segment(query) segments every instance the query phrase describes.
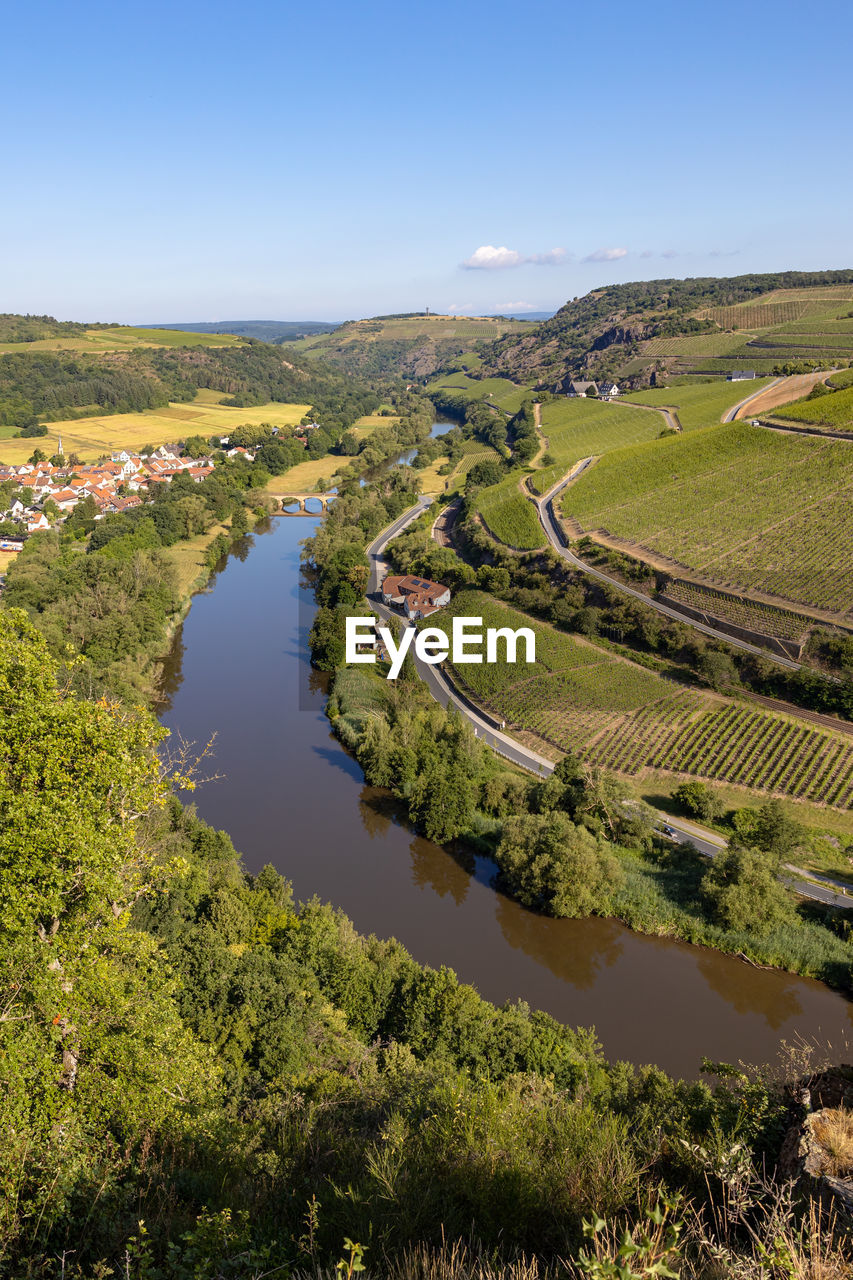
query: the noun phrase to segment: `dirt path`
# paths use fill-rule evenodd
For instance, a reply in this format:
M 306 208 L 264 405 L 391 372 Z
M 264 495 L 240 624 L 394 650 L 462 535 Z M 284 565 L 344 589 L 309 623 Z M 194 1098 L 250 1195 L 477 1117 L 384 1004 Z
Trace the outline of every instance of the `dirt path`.
M 539 448 L 530 462 L 530 466 L 538 466 L 544 454 L 547 450 L 549 442 L 547 437 L 542 434 L 542 408 L 541 403 L 535 402 L 533 406 L 535 427 L 539 440 Z
M 728 411 L 723 420 L 732 421 L 768 412 L 774 408 L 807 395 L 817 383 L 826 381 L 833 371 L 814 372 L 802 375 L 794 375 L 778 379 L 766 387 L 748 397 Z
M 639 404 L 630 400 L 629 396 L 622 396 L 619 401 L 606 401 L 614 404 L 625 403 L 634 408 L 660 414 L 663 418 L 667 427 L 678 433 L 683 433 L 683 428 L 677 415 L 676 407 L 651 406 Z

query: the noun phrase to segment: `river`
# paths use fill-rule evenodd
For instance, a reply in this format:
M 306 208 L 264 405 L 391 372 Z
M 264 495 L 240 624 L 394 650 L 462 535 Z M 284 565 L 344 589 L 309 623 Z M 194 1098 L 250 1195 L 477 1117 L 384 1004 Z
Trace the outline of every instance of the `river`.
M 714 951 L 635 934 L 611 919 L 555 920 L 536 916 L 491 887 L 492 865 L 485 859 L 465 860 L 413 833 L 388 793 L 365 785 L 359 766 L 331 734 L 324 712 L 324 680 L 309 667 L 307 637 L 313 611 L 312 594 L 300 586 L 299 543 L 316 528 L 317 519 L 280 517 L 239 544 L 202 593 L 196 596 L 164 668 L 162 722 L 199 746 L 216 734 L 211 771 L 222 776 L 200 788 L 196 801 L 200 816 L 229 832 L 251 873 L 269 862 L 291 881 L 300 900 L 316 895 L 344 909 L 360 931 L 399 939 L 421 963 L 449 966 L 490 1000 L 522 999 L 571 1025 L 594 1026 L 608 1057 L 657 1063 L 673 1074 L 695 1078 L 703 1055 L 716 1060 L 762 1063 L 776 1058 L 781 1042 L 801 1038 L 832 1042 L 838 1054 L 853 1031 L 853 1004 L 818 983 L 774 971 L 762 971 Z

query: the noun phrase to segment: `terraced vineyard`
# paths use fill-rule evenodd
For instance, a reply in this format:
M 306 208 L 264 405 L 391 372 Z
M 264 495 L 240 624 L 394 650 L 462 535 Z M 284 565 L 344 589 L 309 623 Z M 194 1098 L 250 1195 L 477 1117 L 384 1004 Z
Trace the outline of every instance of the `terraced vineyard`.
M 789 297 L 773 301 L 778 295 L 768 295 L 768 300 L 764 302 L 739 304 L 703 309 L 698 315 L 711 318 L 723 329 L 755 330 L 769 328 L 799 321 L 805 317 L 834 316 L 838 310 L 832 299 L 824 297 L 821 291 L 811 290 L 811 297 Z M 842 286 L 842 297 L 852 296 L 850 290 Z
M 544 493 L 564 475 L 577 460 L 593 455 L 600 455 L 629 444 L 656 438 L 665 424 L 661 416 L 620 403 L 607 403 L 588 398 L 568 399 L 563 398 L 545 403 L 542 408 L 542 430 L 548 441 L 548 451 L 555 459 L 554 464 L 531 475 L 530 484 L 539 494 Z
M 546 539 L 533 505 L 520 491 L 519 482 L 523 478 L 520 471 L 513 471 L 499 483 L 481 491 L 476 497 L 476 510 L 493 536 L 508 546 L 522 550 L 530 550 L 544 546 Z
M 666 598 L 728 621 L 736 626 L 800 644 L 813 620 L 806 616 L 787 611 L 759 602 L 736 597 L 696 584 L 674 580 L 666 589 Z
M 756 379 L 746 382 L 729 382 L 721 381 L 705 382 L 692 385 L 680 385 L 639 393 L 630 393 L 628 399 L 633 403 L 658 407 L 666 407 L 676 410 L 679 421 L 686 432 L 719 423 L 724 414 L 746 397 L 767 385 L 770 379 Z
M 461 591 L 444 614 L 481 617 L 485 627 L 531 627 L 536 635 L 536 664 L 468 664 L 451 669 L 456 682 L 514 730 L 533 734 L 562 751 L 574 751 L 596 764 L 633 776 L 649 768 L 717 780 L 843 808 L 853 806 L 853 739 L 748 704 L 681 687 L 593 645 L 556 631 L 478 591 Z
M 827 395 L 800 401 L 773 410 L 773 417 L 793 421 L 826 426 L 839 430 L 853 430 L 853 387 L 847 387 Z
M 634 545 L 641 556 L 644 548 L 709 580 L 709 586 L 758 591 L 801 605 L 846 615 L 853 611 L 853 558 L 848 554 L 853 536 L 853 449 L 845 442 L 782 434 L 735 423 L 633 446 L 606 455 L 566 490 L 562 510 L 586 531 L 603 530 Z

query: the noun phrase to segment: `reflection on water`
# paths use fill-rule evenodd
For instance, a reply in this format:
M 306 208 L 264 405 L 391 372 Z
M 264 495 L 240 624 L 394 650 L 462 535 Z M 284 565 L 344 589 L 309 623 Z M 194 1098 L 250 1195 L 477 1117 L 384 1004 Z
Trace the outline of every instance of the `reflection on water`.
M 572 1025 L 594 1026 L 609 1056 L 657 1062 L 672 1072 L 695 1076 L 702 1056 L 724 1061 L 773 1059 L 782 1039 L 812 1038 L 842 1042 L 851 1031 L 853 1006 L 817 983 L 755 968 L 712 951 L 635 934 L 613 920 L 551 920 L 533 914 L 494 890 L 490 860 L 440 848 L 413 832 L 389 793 L 366 786 L 359 766 L 331 734 L 324 712 L 326 678 L 309 667 L 306 640 L 314 603 L 299 577 L 299 542 L 316 528 L 316 520 L 279 520 L 248 538 L 215 577 L 212 590 L 197 596 L 164 667 L 162 720 L 186 739 L 204 743 L 217 732 L 215 770 L 224 780 L 201 789 L 195 798 L 202 817 L 229 831 L 251 872 L 271 862 L 291 881 L 300 900 L 316 894 L 342 908 L 362 932 L 398 938 L 420 962 L 450 967 L 494 1001 L 523 999 Z

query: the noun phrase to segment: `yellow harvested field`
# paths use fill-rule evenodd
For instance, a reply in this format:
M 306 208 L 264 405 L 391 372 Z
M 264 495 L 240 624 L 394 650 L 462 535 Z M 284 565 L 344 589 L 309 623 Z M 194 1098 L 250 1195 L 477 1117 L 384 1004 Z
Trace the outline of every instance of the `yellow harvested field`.
M 349 464 L 347 459 L 333 455 L 328 455 L 318 459 L 308 459 L 297 464 L 281 475 L 272 477 L 265 489 L 273 494 L 299 493 L 317 491 L 317 484 L 320 479 L 330 480 Z
M 36 447 L 49 456 L 56 452 L 60 434 L 65 454 L 77 453 L 83 461 L 92 461 L 106 453 L 124 448 L 138 449 L 147 444 L 156 446 L 192 435 L 227 435 L 239 425 L 269 423 L 275 427 L 297 424 L 311 406 L 273 402 L 266 405 L 238 408 L 196 401 L 192 403 L 170 405 L 161 409 L 133 413 L 88 417 L 47 423 L 48 435 L 41 437 L 0 439 L 0 463 L 16 464 L 26 461 Z

